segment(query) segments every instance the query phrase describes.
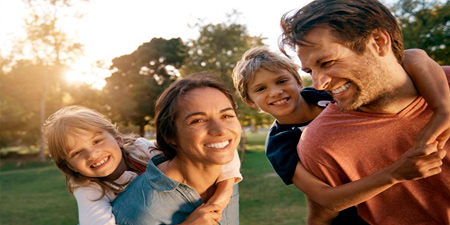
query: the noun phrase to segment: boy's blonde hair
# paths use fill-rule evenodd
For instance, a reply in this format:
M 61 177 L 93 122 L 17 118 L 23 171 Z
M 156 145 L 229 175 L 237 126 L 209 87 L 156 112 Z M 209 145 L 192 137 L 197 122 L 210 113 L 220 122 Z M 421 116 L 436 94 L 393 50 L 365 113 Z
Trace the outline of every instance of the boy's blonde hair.
M 244 101 L 252 101 L 248 94 L 248 84 L 255 79 L 256 74 L 260 69 L 264 69 L 273 72 L 277 73 L 281 70 L 287 70 L 296 80 L 299 85 L 302 86 L 302 81 L 299 72 L 299 66 L 293 62 L 288 58 L 274 52 L 270 51 L 268 47 L 264 46 L 260 46 L 249 49 L 245 52 L 241 60 L 237 62 L 237 64 L 233 71 L 233 79 L 234 87 L 237 89 L 240 96 Z
M 105 193 L 105 190 L 110 190 L 116 193 L 120 192 L 124 185 L 117 184 L 113 182 L 108 182 L 99 178 L 87 177 L 70 169 L 70 168 L 66 160 L 69 147 L 67 139 L 69 135 L 76 135 L 77 129 L 95 132 L 107 132 L 113 136 L 123 138 L 124 147 L 133 144 L 137 137 L 136 135 L 124 135 L 119 132 L 117 126 L 102 114 L 94 110 L 80 106 L 75 105 L 62 108 L 50 116 L 45 122 L 43 126 L 43 132 L 44 132 L 50 154 L 56 165 L 64 174 L 66 178 L 66 182 L 69 192 L 73 193 L 74 188 L 78 185 L 83 186 L 91 183 L 97 183 L 102 188 L 103 194 L 99 199 L 103 197 Z M 123 152 L 123 156 L 126 157 L 126 156 Z

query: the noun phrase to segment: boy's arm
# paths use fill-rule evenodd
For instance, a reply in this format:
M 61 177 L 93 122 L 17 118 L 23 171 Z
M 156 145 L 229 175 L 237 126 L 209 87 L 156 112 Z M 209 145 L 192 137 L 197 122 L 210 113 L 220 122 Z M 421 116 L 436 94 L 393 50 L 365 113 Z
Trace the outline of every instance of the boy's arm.
M 413 81 L 419 92 L 433 109 L 433 115 L 428 123 L 419 134 L 414 145 L 420 147 L 438 140 L 438 148 L 442 149 L 446 142 L 450 136 L 450 92 L 446 76 L 441 66 L 429 57 L 425 51 L 418 49 L 410 49 L 405 51 L 405 57 L 403 63 L 404 68 Z
M 321 205 L 333 211 L 340 211 L 347 208 L 361 203 L 371 198 L 398 183 L 407 180 L 415 180 L 431 176 L 441 172 L 442 159 L 445 155 L 445 150 L 437 150 L 436 143 L 415 149 L 411 149 L 402 155 L 394 164 L 375 173 L 365 178 L 338 186 L 332 187 L 327 184 L 307 171 L 299 161 L 293 179 L 294 184 L 311 199 Z

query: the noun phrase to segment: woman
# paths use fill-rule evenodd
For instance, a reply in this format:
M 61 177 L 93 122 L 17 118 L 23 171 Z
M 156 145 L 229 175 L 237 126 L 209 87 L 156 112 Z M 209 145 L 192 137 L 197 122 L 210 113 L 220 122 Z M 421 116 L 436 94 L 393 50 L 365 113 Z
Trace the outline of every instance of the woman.
M 184 224 L 217 224 L 220 217 L 221 206 L 204 204 L 216 190 L 215 182 L 219 176 L 222 166 L 232 160 L 240 139 L 241 129 L 236 112 L 236 105 L 231 93 L 224 85 L 212 76 L 205 74 L 200 74 L 175 81 L 169 88 L 164 91 L 157 101 L 155 111 L 155 119 L 158 148 L 165 154 L 153 157 L 149 164 L 145 173 L 133 181 L 125 191 L 117 197 L 113 204 L 113 210 L 118 224 L 178 224 L 184 221 Z M 223 211 L 220 224 L 238 224 L 238 195 L 237 186 L 235 186 L 233 195 L 229 203 Z

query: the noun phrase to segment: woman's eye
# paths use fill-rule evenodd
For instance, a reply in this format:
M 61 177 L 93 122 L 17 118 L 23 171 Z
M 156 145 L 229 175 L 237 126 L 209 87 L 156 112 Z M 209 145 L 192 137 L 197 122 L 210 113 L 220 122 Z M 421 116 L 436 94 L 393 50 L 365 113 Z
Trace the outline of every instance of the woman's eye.
M 224 115 L 223 118 L 228 118 L 226 119 L 230 118 L 234 118 L 235 116 L 236 115 L 229 114 L 228 115 Z
M 94 145 L 99 143 L 103 141 L 103 139 L 97 139 L 95 140 L 94 140 L 93 144 L 94 142 Z
M 194 119 L 196 120 L 192 120 L 189 124 L 196 124 L 204 122 L 206 120 L 200 119 Z

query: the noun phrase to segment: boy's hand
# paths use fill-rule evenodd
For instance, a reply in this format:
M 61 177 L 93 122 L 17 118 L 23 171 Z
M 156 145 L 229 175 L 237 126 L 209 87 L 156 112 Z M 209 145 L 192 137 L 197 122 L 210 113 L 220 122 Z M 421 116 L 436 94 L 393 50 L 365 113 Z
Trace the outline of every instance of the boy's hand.
M 397 183 L 406 180 L 415 180 L 424 178 L 438 174 L 441 172 L 442 159 L 446 156 L 446 150 L 438 150 L 436 146 L 438 144 L 435 142 L 420 148 L 413 148 L 404 153 L 394 164 L 390 166 L 391 173 L 394 183 Z
M 415 148 L 419 148 L 424 146 L 435 141 L 438 141 L 437 149 L 442 149 L 450 137 L 450 109 L 448 110 L 436 109 L 433 114 L 430 120 L 423 129 L 419 133 L 415 142 Z
M 220 220 L 220 214 L 217 212 L 224 209 L 219 206 L 219 205 L 212 204 L 208 205 L 202 204 L 196 210 L 192 212 L 186 220 L 182 223 L 179 225 L 196 225 L 200 224 L 209 225 L 217 225 Z

